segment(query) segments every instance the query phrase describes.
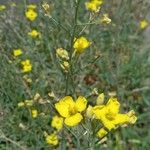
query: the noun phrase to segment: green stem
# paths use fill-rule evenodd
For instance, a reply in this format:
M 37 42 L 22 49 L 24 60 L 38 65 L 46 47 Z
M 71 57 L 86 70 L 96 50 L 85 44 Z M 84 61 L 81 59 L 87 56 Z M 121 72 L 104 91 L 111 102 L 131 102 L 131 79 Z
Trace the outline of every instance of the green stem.
M 78 13 L 79 5 L 81 0 L 78 0 L 75 5 L 75 14 L 73 23 L 72 27 L 73 25 L 72 31 L 70 37 L 70 47 L 69 60 L 70 68 L 66 78 L 66 95 L 68 92 L 68 87 L 69 87 L 68 85 L 70 82 L 71 86 L 71 90 L 72 88 L 71 94 L 75 96 L 75 90 L 74 75 L 74 70 L 73 72 L 74 67 L 72 57 L 74 50 L 73 46 L 74 44 L 74 40 L 76 36 L 76 31 L 77 23 Z

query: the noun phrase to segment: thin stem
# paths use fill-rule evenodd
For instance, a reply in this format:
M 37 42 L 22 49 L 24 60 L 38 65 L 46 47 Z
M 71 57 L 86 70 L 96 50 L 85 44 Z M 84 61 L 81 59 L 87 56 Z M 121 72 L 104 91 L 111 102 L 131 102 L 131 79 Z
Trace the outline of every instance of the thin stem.
M 74 41 L 74 40 L 76 36 L 76 31 L 77 23 L 78 13 L 79 5 L 81 0 L 78 0 L 75 5 L 75 14 L 73 23 L 72 27 L 73 26 L 70 38 L 70 47 L 69 60 L 70 68 L 66 78 L 66 85 L 67 83 L 66 88 L 66 95 L 68 92 L 68 88 L 69 80 L 70 78 L 70 82 L 73 90 L 72 94 L 75 94 L 75 88 L 74 77 L 73 68 L 74 68 L 72 59 L 74 48 L 73 49 Z

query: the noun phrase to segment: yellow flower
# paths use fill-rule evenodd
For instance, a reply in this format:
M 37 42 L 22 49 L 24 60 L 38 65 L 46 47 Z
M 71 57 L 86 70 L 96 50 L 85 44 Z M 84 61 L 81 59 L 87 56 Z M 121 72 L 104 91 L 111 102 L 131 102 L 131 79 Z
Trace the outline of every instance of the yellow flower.
M 19 102 L 18 105 L 18 107 L 24 107 L 25 105 L 25 103 L 23 102 Z
M 30 60 L 26 59 L 28 60 L 21 61 L 21 66 L 22 64 L 23 68 L 22 72 L 27 73 L 25 72 L 30 72 L 32 70 L 32 66 L 30 62 Z
M 54 92 L 52 91 L 48 93 L 48 95 L 50 98 L 54 98 L 55 96 Z
M 57 135 L 53 133 L 54 134 L 47 135 L 46 138 L 46 143 L 49 144 L 56 146 L 58 143 L 58 139 Z
M 85 2 L 86 9 L 94 12 L 98 12 L 100 8 L 100 7 L 103 3 L 103 0 L 90 0 L 89 2 Z
M 39 37 L 40 35 L 40 33 L 36 30 L 35 29 L 30 32 L 28 32 L 28 35 L 32 37 L 33 38 Z
M 64 123 L 69 126 L 75 126 L 79 124 L 83 118 L 81 114 L 81 112 L 85 110 L 86 109 L 87 101 L 83 96 L 79 96 L 76 101 L 75 103 L 72 98 L 73 97 L 67 96 L 63 98 L 62 97 L 59 102 L 55 104 L 55 107 L 58 112 L 61 116 L 65 118 Z
M 31 112 L 33 118 L 36 118 L 38 114 L 38 111 L 36 109 L 32 109 Z
M 34 4 L 27 5 L 27 8 L 30 9 L 36 9 L 37 7 L 37 5 L 35 4 Z
M 13 51 L 13 55 L 16 57 L 22 55 L 22 53 L 23 53 L 21 49 L 14 49 Z
M 142 20 L 140 23 L 140 27 L 141 29 L 145 29 L 149 24 L 146 20 Z
M 110 132 L 110 130 L 115 129 L 119 126 L 117 125 L 129 124 L 127 123 L 131 124 L 135 123 L 137 118 L 133 112 L 133 111 L 130 112 L 126 114 L 120 114 L 119 111 L 120 107 L 120 103 L 118 102 L 116 98 L 110 98 L 106 105 L 102 105 L 96 106 L 93 108 L 93 112 L 96 117 L 96 118 L 100 120 L 106 129 L 107 128 Z
M 2 11 L 6 9 L 6 6 L 4 5 L 0 5 L 0 11 Z
M 92 112 L 93 107 L 90 105 L 89 105 L 86 110 L 86 116 L 89 118 L 93 118 L 94 117 L 93 114 L 93 110 Z
M 32 106 L 33 104 L 33 100 L 25 100 L 24 102 L 26 106 Z
M 110 24 L 111 22 L 111 20 L 108 16 L 108 14 L 103 14 L 103 18 L 99 21 L 101 21 L 101 23 L 106 24 Z
M 37 17 L 37 13 L 32 9 L 28 9 L 30 10 L 27 10 L 25 14 L 27 19 L 31 20 L 29 21 L 34 21 Z
M 103 137 L 108 134 L 108 132 L 103 128 L 102 128 L 97 132 L 97 136 L 100 138 L 104 138 Z
M 70 67 L 69 63 L 66 61 L 64 61 L 61 65 L 60 63 L 61 68 L 66 72 L 68 72 L 68 71 Z
M 57 129 L 58 131 L 62 129 L 63 125 L 63 118 L 62 117 L 54 116 L 52 119 L 51 126 Z
M 104 100 L 104 93 L 100 93 L 102 94 L 99 94 L 96 100 L 96 104 L 99 105 L 103 104 Z
M 91 45 L 91 41 L 90 43 L 85 37 L 80 37 L 80 38 L 73 40 L 75 41 L 73 46 L 75 50 L 75 52 L 80 53 L 81 53 L 87 48 Z
M 67 51 L 66 50 L 62 48 L 58 48 L 57 50 L 56 48 L 56 53 L 57 57 L 59 57 L 63 59 L 69 60 L 69 56 Z

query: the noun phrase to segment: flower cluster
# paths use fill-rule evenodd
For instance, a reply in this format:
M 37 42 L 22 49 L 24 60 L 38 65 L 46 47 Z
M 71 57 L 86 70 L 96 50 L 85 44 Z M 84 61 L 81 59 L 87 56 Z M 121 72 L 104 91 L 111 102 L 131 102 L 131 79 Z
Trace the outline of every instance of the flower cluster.
M 96 101 L 96 104 L 98 105 L 93 106 L 89 105 L 87 108 L 87 104 L 88 102 L 86 98 L 82 96 L 79 96 L 75 102 L 71 96 L 67 96 L 61 99 L 56 103 L 55 104 L 55 108 L 59 114 L 61 116 L 54 116 L 52 120 L 51 125 L 53 127 L 58 131 L 62 129 L 63 127 L 63 123 L 69 127 L 77 126 L 77 125 L 81 123 L 84 117 L 92 118 L 91 122 L 94 119 L 99 120 L 102 125 L 102 126 L 97 133 L 97 135 L 99 138 L 103 138 L 105 136 L 112 130 L 116 129 L 117 128 L 121 125 L 133 124 L 136 122 L 137 118 L 135 115 L 135 112 L 132 110 L 125 114 L 119 113 L 120 108 L 120 104 L 117 98 L 110 98 L 106 104 L 105 105 L 103 104 L 104 100 L 104 95 L 102 92 L 98 97 Z M 86 115 L 84 114 L 85 112 L 86 114 Z

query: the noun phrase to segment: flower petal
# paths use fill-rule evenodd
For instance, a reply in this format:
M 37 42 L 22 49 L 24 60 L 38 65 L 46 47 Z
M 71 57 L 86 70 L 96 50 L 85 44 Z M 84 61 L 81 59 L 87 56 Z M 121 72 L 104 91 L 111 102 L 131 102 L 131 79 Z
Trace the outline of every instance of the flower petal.
M 75 126 L 79 124 L 83 118 L 81 114 L 80 113 L 76 113 L 76 114 L 66 118 L 64 122 L 65 122 L 66 125 L 71 126 Z
M 76 101 L 75 106 L 77 110 L 77 111 L 81 112 L 85 110 L 87 105 L 87 101 L 85 97 L 81 96 L 80 95 Z
M 73 97 L 67 96 L 59 100 L 59 102 L 55 104 L 55 107 L 56 109 L 62 117 L 69 117 L 69 113 L 70 109 L 74 108 L 75 104 L 75 103 L 72 98 Z
M 108 132 L 103 128 L 102 128 L 97 132 L 97 136 L 100 138 L 104 138 L 103 137 L 108 134 Z

